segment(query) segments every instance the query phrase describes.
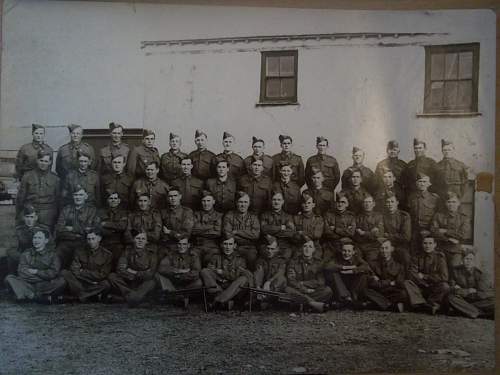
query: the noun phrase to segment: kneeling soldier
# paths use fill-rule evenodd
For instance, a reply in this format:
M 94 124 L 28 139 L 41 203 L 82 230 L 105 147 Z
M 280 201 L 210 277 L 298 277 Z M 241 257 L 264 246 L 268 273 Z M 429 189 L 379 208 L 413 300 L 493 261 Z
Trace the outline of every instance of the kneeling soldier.
M 46 245 L 49 243 L 49 231 L 44 229 L 39 229 L 34 232 L 32 240 L 32 248 L 28 249 L 21 255 L 18 268 L 18 276 L 12 275 L 8 275 L 5 280 L 6 283 L 14 293 L 17 301 L 28 300 L 47 300 L 50 302 L 52 298 L 61 294 L 65 286 L 65 281 L 59 274 L 61 267 L 60 261 L 55 252 Z
M 109 279 L 111 285 L 121 293 L 125 298 L 130 307 L 138 306 L 156 286 L 154 278 L 157 268 L 157 258 L 155 250 L 148 246 L 148 238 L 145 231 L 139 231 L 132 229 L 131 234 L 134 242 L 133 245 L 127 247 L 124 253 L 119 259 L 116 273 L 110 274 Z
M 86 238 L 87 246 L 77 249 L 69 270 L 63 270 L 61 273 L 67 283 L 71 293 L 77 297 L 82 303 L 90 297 L 105 294 L 110 288 L 110 284 L 107 279 L 111 270 L 113 258 L 113 253 L 100 245 L 102 237 L 100 230 L 96 228 L 88 228 Z

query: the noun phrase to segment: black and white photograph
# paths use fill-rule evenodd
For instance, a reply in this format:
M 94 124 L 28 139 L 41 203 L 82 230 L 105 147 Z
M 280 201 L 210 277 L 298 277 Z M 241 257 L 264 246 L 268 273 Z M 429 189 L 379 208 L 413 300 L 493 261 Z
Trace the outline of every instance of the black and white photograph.
M 2 0 L 0 12 L 0 374 L 242 374 L 324 374 L 495 373 L 495 237 L 500 233 L 495 212 L 495 158 L 498 14 L 500 4 L 494 1 L 368 1 L 227 1 L 110 1 Z

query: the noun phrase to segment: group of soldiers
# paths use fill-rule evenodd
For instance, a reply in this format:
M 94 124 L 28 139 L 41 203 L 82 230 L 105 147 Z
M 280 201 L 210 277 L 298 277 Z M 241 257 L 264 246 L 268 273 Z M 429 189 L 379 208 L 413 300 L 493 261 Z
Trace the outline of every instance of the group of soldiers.
M 265 154 L 265 141 L 252 137 L 252 154 L 244 159 L 232 150 L 236 139 L 225 131 L 222 138 L 223 152 L 216 154 L 206 149 L 207 133 L 195 131 L 196 150 L 188 154 L 181 150 L 181 137 L 170 133 L 170 150 L 161 155 L 155 145 L 155 132 L 143 130 L 142 144 L 132 149 L 122 141 L 124 126 L 110 123 L 110 143 L 96 153 L 92 146 L 82 141 L 83 129 L 77 125 L 69 125 L 70 141 L 58 149 L 55 165 L 56 174 L 52 172 L 53 150 L 45 142 L 45 127 L 33 124 L 33 142 L 20 147 L 15 170 L 20 181 L 16 204 L 18 246 L 9 251 L 9 273 L 5 282 L 18 300 L 50 300 L 65 293 L 80 301 L 123 298 L 132 307 L 155 295 L 204 287 L 212 305 L 230 307 L 250 290 L 256 293 L 261 307 L 266 308 L 276 297 L 285 296 L 315 311 L 346 307 L 402 311 L 410 309 L 432 313 L 452 311 L 470 317 L 493 316 L 494 301 L 483 274 L 475 265 L 475 253 L 461 246 L 470 236 L 470 219 L 459 209 L 468 181 L 467 166 L 453 157 L 454 145 L 442 139 L 443 160 L 437 162 L 426 156 L 426 142 L 414 139 L 415 159 L 407 163 L 399 158 L 399 143 L 391 139 L 387 145 L 387 158 L 379 162 L 374 172 L 364 165 L 364 151 L 356 146 L 352 151 L 353 164 L 341 173 L 336 159 L 328 154 L 329 142 L 325 137 L 316 137 L 317 154 L 305 161 L 292 151 L 294 142 L 290 136 L 280 135 L 281 152 L 271 157 Z

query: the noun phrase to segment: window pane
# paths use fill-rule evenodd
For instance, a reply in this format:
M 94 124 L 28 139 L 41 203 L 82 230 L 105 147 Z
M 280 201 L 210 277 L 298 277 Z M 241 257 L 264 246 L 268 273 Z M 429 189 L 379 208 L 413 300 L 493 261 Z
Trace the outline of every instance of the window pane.
M 266 76 L 269 77 L 279 77 L 279 62 L 280 58 L 278 56 L 274 57 L 267 57 L 266 60 Z
M 294 56 L 283 56 L 281 57 L 280 58 L 280 75 L 281 77 L 286 76 L 294 76 L 295 71 L 294 70 Z
M 445 82 L 444 87 L 444 106 L 448 109 L 452 109 L 456 107 L 457 105 L 457 92 L 458 82 L 454 81 L 448 81 L 450 82 Z
M 266 96 L 270 98 L 279 98 L 280 96 L 280 79 L 278 78 L 271 78 L 273 79 L 268 79 L 266 83 Z
M 458 54 L 456 53 L 450 53 L 445 55 L 445 79 L 457 79 L 458 75 Z
M 459 82 L 458 83 L 458 87 L 457 106 L 463 108 L 472 110 L 471 106 L 472 104 L 472 81 L 461 81 Z
M 281 79 L 281 96 L 284 97 L 294 97 L 295 95 L 295 79 L 293 78 L 285 78 Z
M 459 54 L 459 78 L 462 79 L 467 79 L 472 78 L 473 55 L 473 53 L 471 52 L 464 52 Z
M 437 82 L 433 82 L 431 85 L 430 99 L 430 103 L 431 107 L 435 108 L 439 108 L 442 107 L 443 101 L 443 92 L 444 84 L 441 80 Z
M 432 54 L 431 57 L 431 80 L 442 80 L 444 77 L 444 61 L 445 55 L 443 54 Z

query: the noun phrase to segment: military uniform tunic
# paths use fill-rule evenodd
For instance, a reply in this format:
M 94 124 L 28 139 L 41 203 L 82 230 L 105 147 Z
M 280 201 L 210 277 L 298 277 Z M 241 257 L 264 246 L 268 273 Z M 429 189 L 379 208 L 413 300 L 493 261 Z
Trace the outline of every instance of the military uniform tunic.
M 245 172 L 245 166 L 242 158 L 237 154 L 233 152 L 224 152 L 217 155 L 213 158 L 211 162 L 212 168 L 212 175 L 216 177 L 216 169 L 217 161 L 221 159 L 226 160 L 228 164 L 229 169 L 228 173 L 231 177 L 237 181 Z
M 263 169 L 264 167 L 263 173 L 264 175 L 270 177 L 272 180 L 273 176 L 273 160 L 271 156 L 265 154 L 259 157 L 263 162 Z M 245 174 L 252 175 L 251 165 L 253 160 L 253 155 L 250 155 L 244 159 L 245 170 Z
M 145 231 L 147 235 L 147 239 L 149 244 L 156 244 L 160 240 L 162 225 L 162 218 L 159 211 L 152 208 L 145 211 L 140 210 L 136 210 L 128 214 L 127 229 L 125 233 L 125 240 L 129 243 L 133 243 L 133 237 L 130 230 L 134 229 L 140 231 Z
M 441 186 L 439 186 L 439 190 L 442 197 L 449 191 L 455 192 L 459 198 L 463 196 L 468 179 L 467 166 L 463 163 L 453 158 L 444 158 L 437 163 L 437 172 L 441 178 Z
M 100 149 L 99 154 L 98 165 L 98 169 L 101 176 L 107 174 L 113 173 L 112 162 L 113 159 L 118 156 L 123 156 L 124 161 L 125 165 L 126 165 L 130 151 L 130 147 L 124 143 L 115 144 L 111 143 L 106 146 Z
M 201 195 L 204 185 L 203 181 L 193 176 L 181 176 L 173 181 L 173 185 L 179 187 L 180 191 L 182 195 L 182 205 L 190 208 L 194 210 L 201 207 Z
M 260 223 L 257 215 L 249 212 L 245 214 L 233 210 L 226 213 L 223 219 L 223 233 L 227 235 L 233 235 L 238 245 L 236 252 L 245 257 L 249 268 L 253 269 L 257 256 L 257 251 L 256 244 L 260 236 Z
M 281 192 L 284 200 L 283 210 L 290 214 L 295 215 L 299 213 L 301 209 L 301 193 L 300 188 L 296 182 L 290 181 L 287 183 L 281 180 L 274 182 L 272 186 L 272 192 Z
M 405 303 L 407 299 L 407 295 L 404 285 L 406 271 L 404 266 L 397 262 L 393 259 L 387 260 L 381 258 L 372 264 L 371 268 L 375 277 L 371 277 L 368 282 L 368 288 L 365 292 L 366 297 L 377 305 L 381 310 L 386 310 L 393 305 L 397 303 Z
M 438 242 L 440 249 L 442 249 L 447 257 L 450 268 L 457 266 L 462 263 L 462 253 L 461 244 L 470 234 L 470 220 L 464 213 L 458 212 L 437 212 L 433 217 L 430 230 Z M 444 234 L 440 232 L 441 228 L 447 231 Z
M 335 196 L 333 192 L 324 188 L 318 189 L 312 188 L 305 191 L 314 198 L 315 205 L 314 210 L 316 214 L 321 215 L 325 214 L 327 211 L 332 209 L 334 204 Z
M 377 239 L 384 234 L 384 223 L 382 214 L 372 211 L 370 212 L 364 212 L 356 217 L 356 231 L 354 239 L 361 251 L 364 259 L 370 264 L 378 258 L 380 244 Z M 359 234 L 357 229 L 359 229 L 365 232 L 364 234 Z
M 132 176 L 135 180 L 141 177 L 145 177 L 145 170 L 147 165 L 155 160 L 160 166 L 160 158 L 158 150 L 156 147 L 149 148 L 144 146 L 145 145 L 141 145 L 133 148 L 130 153 L 127 163 L 127 170 L 130 176 Z
M 137 207 L 137 200 L 140 195 L 145 193 L 150 196 L 150 204 L 152 208 L 161 209 L 167 205 L 169 186 L 166 182 L 158 178 L 153 181 L 146 178 L 140 178 L 134 182 L 130 190 L 130 200 L 132 207 Z
M 353 301 L 357 301 L 364 295 L 367 285 L 368 277 L 372 272 L 368 264 L 360 255 L 356 254 L 350 259 L 344 259 L 339 251 L 337 252 L 331 260 L 325 264 L 325 276 L 328 283 L 332 285 L 334 292 L 335 299 L 340 302 L 350 299 Z
M 295 236 L 295 226 L 293 216 L 287 213 L 282 210 L 278 212 L 272 210 L 262 213 L 260 217 L 261 231 L 262 235 L 271 235 L 276 238 L 282 255 L 288 260 L 293 254 L 293 248 L 292 244 Z
M 362 187 L 358 189 L 353 188 L 342 190 L 342 193 L 345 194 L 349 204 L 349 210 L 355 214 L 359 214 L 363 212 L 363 203 L 364 199 L 370 195 L 369 192 Z
M 312 172 L 311 168 L 314 166 L 319 167 L 323 175 L 324 179 L 323 184 L 325 188 L 333 192 L 335 188 L 338 184 L 340 180 L 340 171 L 339 166 L 337 160 L 333 156 L 327 155 L 322 155 L 319 154 L 312 156 L 307 160 L 305 170 L 305 179 L 308 187 L 311 188 L 313 185 L 311 177 L 312 176 Z
M 126 209 L 133 206 L 133 202 L 129 202 L 130 196 L 130 191 L 133 184 L 133 178 L 129 175 L 123 172 L 119 174 L 113 173 L 107 174 L 101 177 L 102 199 L 104 205 L 106 204 L 106 200 L 108 196 L 108 191 L 116 192 L 120 199 L 120 206 Z
M 162 290 L 171 291 L 175 291 L 178 287 L 187 289 L 194 288 L 201 288 L 203 284 L 200 278 L 201 264 L 199 257 L 197 255 L 187 252 L 183 254 L 177 252 L 173 252 L 166 255 L 159 263 L 156 279 Z M 180 273 L 176 271 L 181 269 L 190 271 Z
M 359 166 L 350 166 L 343 172 L 341 180 L 341 184 L 342 190 L 349 190 L 353 187 L 352 185 L 351 178 L 353 170 L 360 170 L 362 179 L 361 186 L 372 195 L 377 190 L 377 181 L 375 175 L 371 169 L 363 165 Z
M 204 181 L 205 181 L 212 176 L 211 164 L 212 160 L 215 156 L 213 152 L 206 150 L 197 150 L 193 151 L 189 154 L 189 158 L 192 160 L 193 164 L 192 175 Z
M 245 175 L 240 178 L 239 183 L 239 189 L 245 192 L 249 195 L 250 199 L 250 208 L 253 212 L 258 213 L 262 212 L 270 207 L 270 203 L 272 182 L 270 177 L 263 175 L 256 177 L 249 175 Z
M 282 161 L 287 162 L 291 165 L 292 172 L 291 179 L 293 181 L 299 186 L 299 188 L 303 186 L 305 181 L 305 172 L 302 157 L 291 152 L 286 153 L 282 152 L 277 154 L 272 157 L 273 161 L 273 171 L 274 181 L 280 181 L 280 174 L 279 172 L 280 168 L 280 164 Z
M 224 181 L 219 180 L 221 179 L 215 178 L 211 178 L 206 181 L 206 187 L 213 195 L 215 199 L 215 209 L 220 212 L 226 212 L 234 209 L 235 207 L 236 181 L 229 177 Z
M 416 192 L 410 195 L 408 201 L 409 212 L 412 219 L 412 224 L 413 230 L 412 237 L 413 247 L 418 248 L 421 244 L 421 231 L 430 231 L 430 226 L 434 215 L 437 210 L 439 201 L 438 195 L 427 191 L 422 192 Z
M 391 189 L 380 184 L 379 187 L 374 195 L 374 200 L 376 205 L 375 208 L 377 211 L 382 212 L 385 210 L 385 205 L 388 195 L 395 195 L 399 203 L 399 208 L 402 208 L 406 206 L 405 194 L 403 192 L 400 187 L 395 184 Z
M 92 205 L 99 207 L 102 201 L 101 196 L 100 176 L 94 170 L 89 170 L 82 172 L 79 170 L 70 170 L 63 182 L 62 196 L 65 204 L 70 204 L 74 201 L 72 195 L 78 185 L 84 188 L 88 196 L 86 203 Z
M 265 282 L 270 282 L 270 291 L 283 291 L 286 286 L 286 276 L 287 258 L 280 254 L 278 254 L 271 258 L 265 257 L 258 258 L 256 262 L 256 269 L 254 273 L 255 285 L 258 288 L 262 288 Z
M 219 252 L 218 240 L 220 240 L 222 232 L 222 213 L 218 212 L 213 209 L 209 211 L 202 210 L 194 212 L 194 222 L 192 232 L 193 252 L 199 255 L 203 262 L 203 263 L 207 263 L 213 255 Z
M 20 181 L 24 174 L 29 171 L 35 169 L 37 165 L 38 152 L 42 150 L 48 152 L 53 156 L 54 151 L 50 146 L 45 143 L 32 142 L 24 145 L 20 148 L 17 154 L 15 166 L 16 176 Z
M 171 150 L 161 156 L 160 163 L 160 175 L 163 180 L 170 184 L 174 180 L 182 176 L 181 160 L 189 156 L 185 153 L 180 151 L 176 153 Z
M 8 272 L 12 274 L 16 272 L 21 254 L 32 247 L 32 242 L 33 236 L 36 231 L 43 230 L 49 230 L 48 226 L 41 224 L 36 224 L 30 227 L 25 224 L 21 224 L 16 226 L 15 231 L 16 232 L 17 246 L 11 247 L 7 250 L 7 254 Z
M 324 216 L 324 223 L 325 221 L 324 232 L 321 240 L 321 244 L 324 252 L 324 260 L 327 261 L 333 257 L 340 250 L 341 246 L 340 239 L 346 237 L 353 238 L 356 227 L 356 217 L 349 211 L 340 212 L 337 210 L 326 212 Z
M 424 156 L 415 159 L 409 162 L 407 166 L 403 171 L 401 178 L 403 185 L 407 195 L 411 193 L 416 191 L 416 186 L 417 174 L 422 173 L 429 176 L 431 184 L 435 186 L 432 187 L 434 190 L 439 184 L 440 179 L 436 161 L 434 159 Z
M 396 251 L 395 257 L 398 262 L 408 269 L 410 262 L 410 256 L 411 226 L 411 216 L 406 212 L 398 209 L 394 214 L 387 211 L 383 213 L 384 231 L 384 237 L 389 238 Z
M 382 187 L 382 180 L 385 168 L 392 171 L 395 179 L 394 183 L 399 189 L 403 190 L 403 184 L 401 180 L 403 171 L 407 168 L 407 163 L 404 161 L 396 157 L 397 158 L 387 158 L 379 162 L 376 167 L 375 171 L 375 175 L 379 182 L 378 182 Z
M 73 142 L 69 142 L 59 148 L 57 155 L 56 162 L 56 171 L 59 177 L 63 180 L 65 179 L 70 170 L 77 170 L 79 167 L 78 157 L 78 153 L 81 152 L 90 155 L 91 161 L 90 169 L 94 170 L 96 166 L 97 162 L 94 149 L 90 144 L 83 142 L 79 144 L 74 144 Z
M 286 271 L 287 283 L 286 292 L 295 296 L 304 298 L 306 302 L 314 301 L 323 302 L 328 302 L 332 296 L 332 290 L 325 283 L 323 263 L 319 260 L 314 258 L 308 259 L 302 256 L 297 257 L 297 258 L 290 260 Z M 308 292 L 307 289 L 314 289 L 314 292 Z
M 179 206 L 174 208 L 171 207 L 161 210 L 161 215 L 163 226 L 168 228 L 171 232 L 169 234 L 165 234 L 162 229 L 161 236 L 162 248 L 160 252 L 160 257 L 172 250 L 173 250 L 173 246 L 176 246 L 178 240 L 185 237 L 190 238 L 194 223 L 194 217 L 192 209 L 183 206 Z
M 115 263 L 119 258 L 124 249 L 123 243 L 125 239 L 124 237 L 128 224 L 128 212 L 125 210 L 118 207 L 116 208 L 108 208 L 99 210 L 99 216 L 101 220 L 102 238 L 102 245 L 108 249 L 113 253 L 113 259 Z

